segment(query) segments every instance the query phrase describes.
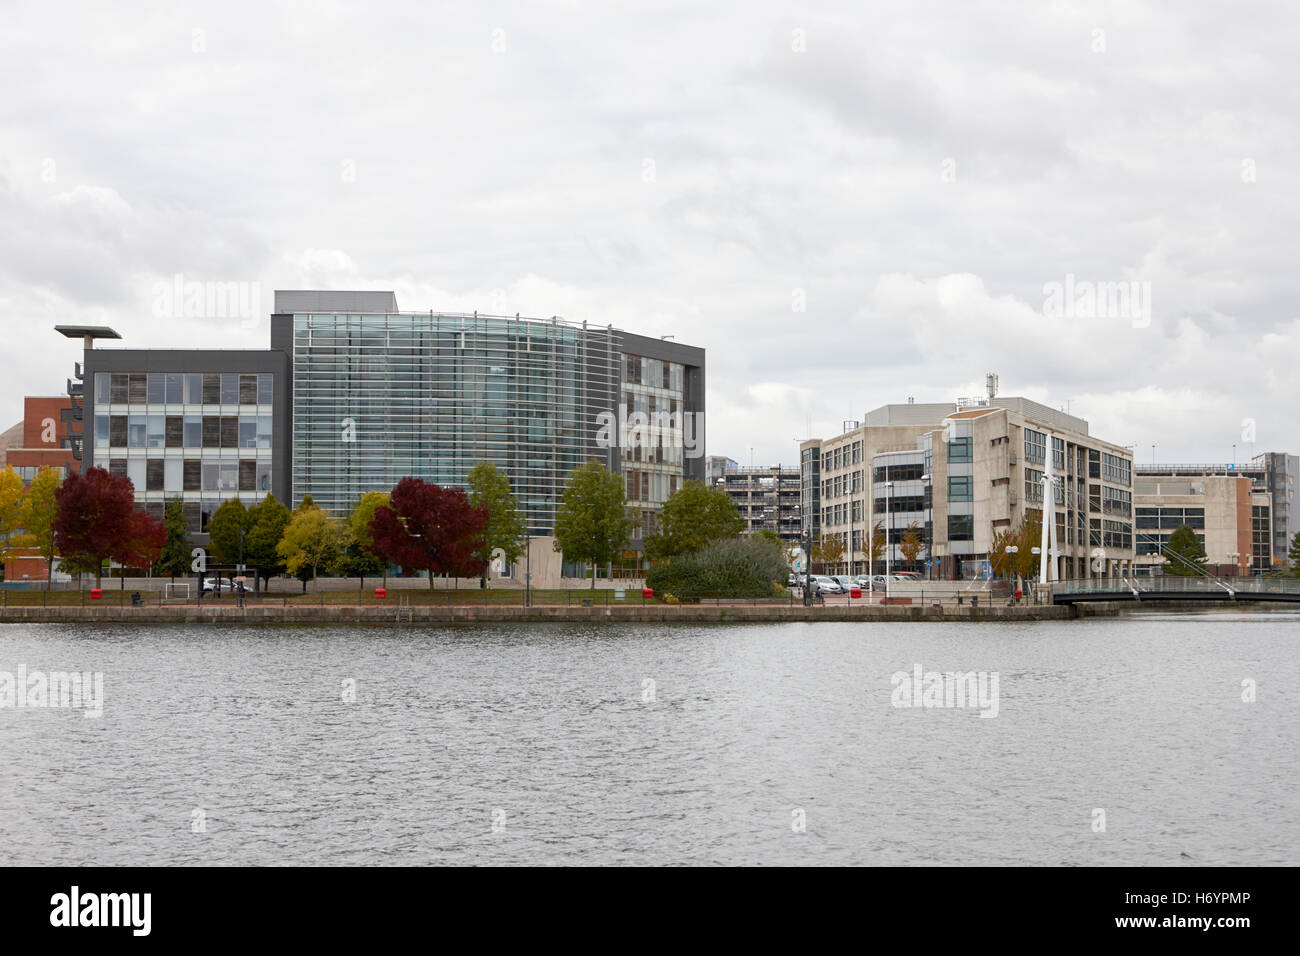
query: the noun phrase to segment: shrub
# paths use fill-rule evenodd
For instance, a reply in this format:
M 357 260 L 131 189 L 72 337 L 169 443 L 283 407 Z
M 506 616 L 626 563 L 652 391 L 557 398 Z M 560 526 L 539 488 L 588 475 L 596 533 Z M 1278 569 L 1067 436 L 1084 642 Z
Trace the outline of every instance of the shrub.
M 680 555 L 657 562 L 648 572 L 646 584 L 657 592 L 668 591 L 678 596 L 707 594 L 711 596 L 740 597 L 775 594 L 774 586 L 785 580 L 788 574 L 781 546 L 766 538 L 755 535 L 715 542 L 694 553 Z

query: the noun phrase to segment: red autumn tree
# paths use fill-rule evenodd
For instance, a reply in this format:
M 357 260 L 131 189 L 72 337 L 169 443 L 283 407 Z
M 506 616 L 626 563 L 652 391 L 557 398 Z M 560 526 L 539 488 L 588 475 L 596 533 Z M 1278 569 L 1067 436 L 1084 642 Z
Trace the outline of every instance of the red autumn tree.
M 103 560 L 111 559 L 126 566 L 145 566 L 157 559 L 166 536 L 165 525 L 145 512 L 136 510 L 132 483 L 126 477 L 113 475 L 101 468 L 92 468 L 83 473 L 68 475 L 56 493 L 56 516 L 53 522 L 56 549 L 69 569 L 81 572 L 95 572 L 97 587 L 101 582 Z
M 482 506 L 474 507 L 463 489 L 441 487 L 413 477 L 405 477 L 393 489 L 387 506 L 378 507 L 369 526 L 375 553 L 401 567 L 404 573 L 427 572 L 431 589 L 435 573 L 456 577 L 476 577 L 486 569 L 486 563 L 474 553 L 482 548 L 488 519 L 488 509 Z

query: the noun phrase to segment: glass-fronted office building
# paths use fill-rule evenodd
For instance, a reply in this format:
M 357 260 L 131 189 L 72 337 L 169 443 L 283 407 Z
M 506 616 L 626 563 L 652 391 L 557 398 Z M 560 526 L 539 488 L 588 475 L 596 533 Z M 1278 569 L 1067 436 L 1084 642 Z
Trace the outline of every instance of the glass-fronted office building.
M 686 479 L 704 479 L 704 350 L 604 326 L 550 319 L 400 311 L 392 292 L 278 291 L 271 320 L 271 347 L 266 350 L 175 350 L 95 348 L 85 339 L 83 462 L 128 476 L 148 509 L 160 513 L 166 499 L 181 497 L 193 532 L 203 534 L 217 505 L 233 497 L 250 504 L 270 493 L 293 507 L 307 495 L 328 512 L 345 516 L 366 491 L 387 491 L 407 475 L 444 485 L 461 486 L 478 462 L 491 462 L 508 475 L 535 537 L 551 535 L 562 491 L 572 470 L 593 457 L 623 477 L 636 532 L 631 551 L 639 551 L 640 538 L 656 530 L 658 508 Z M 640 567 L 640 557 L 628 553 L 629 571 Z M 110 339 L 117 334 L 101 329 L 94 335 Z
M 282 501 L 289 498 L 288 476 L 281 463 L 289 442 L 287 363 L 282 355 L 267 351 L 101 349 L 86 350 L 82 453 L 83 467 L 101 467 L 132 480 L 136 501 L 161 518 L 166 500 L 181 499 L 191 533 L 206 533 L 211 516 L 223 501 L 236 498 L 251 506 L 271 492 Z

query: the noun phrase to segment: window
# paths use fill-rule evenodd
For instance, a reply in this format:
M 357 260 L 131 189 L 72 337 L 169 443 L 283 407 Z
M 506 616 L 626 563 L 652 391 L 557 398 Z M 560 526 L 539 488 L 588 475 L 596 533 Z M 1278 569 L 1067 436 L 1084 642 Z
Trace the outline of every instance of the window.
M 106 404 L 111 401 L 110 374 L 101 372 L 94 375 L 94 388 L 95 402 L 98 404 Z
M 256 490 L 260 492 L 267 493 L 271 492 L 271 463 L 264 461 L 258 461 L 256 468 Z
M 239 448 L 257 448 L 258 419 L 254 416 L 239 416 Z
M 273 404 L 273 375 L 268 373 L 259 373 L 257 377 L 257 403 L 263 405 L 269 405 Z
M 184 459 L 183 465 L 182 491 L 201 491 L 201 461 L 197 459 Z
M 202 404 L 221 404 L 221 375 L 213 373 L 203 373 L 202 378 Z
M 257 404 L 258 394 L 258 378 L 256 374 L 241 374 L 238 379 L 238 404 L 243 405 L 252 405 Z
M 1046 434 L 1026 427 L 1024 433 L 1024 443 L 1025 449 L 1024 456 L 1026 461 L 1038 464 L 1046 464 Z
M 127 417 L 128 425 L 128 436 L 127 446 L 141 448 L 146 447 L 146 423 L 145 416 L 132 414 Z
M 235 416 L 222 416 L 220 420 L 220 448 L 238 448 L 239 426 L 239 418 Z
M 184 416 L 173 416 L 168 415 L 165 420 L 165 447 L 172 448 L 183 447 L 184 437 Z
M 183 402 L 182 376 L 177 373 L 169 373 L 164 376 L 165 380 L 165 401 L 169 404 L 179 404 Z
M 1128 459 L 1107 453 L 1101 453 L 1101 476 L 1104 480 L 1127 486 L 1131 484 L 1131 463 Z
M 219 376 L 220 382 L 220 404 L 239 404 L 240 394 L 239 384 L 240 376 L 234 373 L 224 373 Z
M 253 459 L 241 459 L 238 464 L 238 478 L 239 492 L 256 491 L 256 479 L 257 461 Z
M 110 416 L 98 414 L 94 416 L 95 434 L 95 445 L 97 448 L 108 447 L 110 443 Z
M 164 463 L 163 459 L 148 459 L 146 463 L 146 478 L 145 489 L 149 491 L 160 491 L 164 490 Z
M 149 404 L 164 404 L 166 399 L 165 380 L 165 376 L 160 373 L 149 373 L 147 376 L 147 400 Z
M 948 462 L 969 462 L 973 460 L 972 441 L 970 437 L 956 438 L 948 442 Z
M 176 458 L 166 458 L 165 462 L 164 475 L 164 491 L 171 492 L 179 492 L 183 490 L 183 460 Z
M 202 448 L 219 448 L 221 444 L 221 419 L 217 416 L 202 416 Z
M 953 541 L 974 541 L 974 515 L 948 515 L 948 540 Z
M 128 375 L 128 386 L 127 399 L 130 404 L 146 404 L 148 395 L 148 376 L 144 373 L 133 373 Z
M 151 414 L 146 417 L 146 448 L 160 448 L 165 447 L 165 417 L 160 414 Z
M 948 501 L 973 501 L 973 476 L 949 476 L 948 483 Z
M 203 384 L 204 376 L 200 374 L 186 374 L 182 376 L 183 388 L 183 399 L 186 404 L 203 404 Z
M 114 404 L 123 404 L 127 403 L 129 394 L 129 375 L 120 373 L 112 373 L 110 376 L 110 401 Z

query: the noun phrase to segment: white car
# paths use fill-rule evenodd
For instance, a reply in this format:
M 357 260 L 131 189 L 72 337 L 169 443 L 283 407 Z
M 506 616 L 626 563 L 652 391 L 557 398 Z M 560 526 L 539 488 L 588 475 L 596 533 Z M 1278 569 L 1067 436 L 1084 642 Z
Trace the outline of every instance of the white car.
M 832 577 L 826 576 L 814 576 L 812 579 L 812 586 L 814 593 L 819 592 L 831 594 L 837 594 L 844 593 L 844 589 L 840 583 Z

